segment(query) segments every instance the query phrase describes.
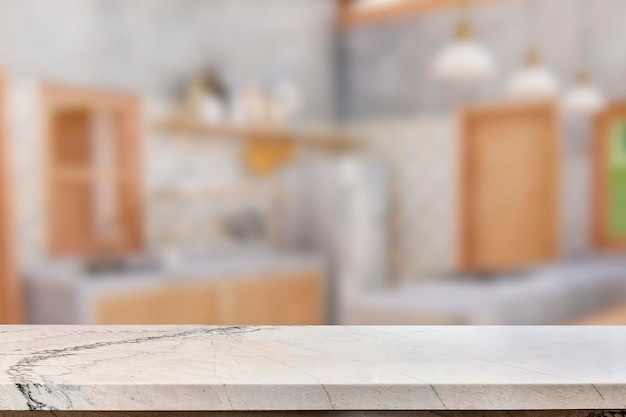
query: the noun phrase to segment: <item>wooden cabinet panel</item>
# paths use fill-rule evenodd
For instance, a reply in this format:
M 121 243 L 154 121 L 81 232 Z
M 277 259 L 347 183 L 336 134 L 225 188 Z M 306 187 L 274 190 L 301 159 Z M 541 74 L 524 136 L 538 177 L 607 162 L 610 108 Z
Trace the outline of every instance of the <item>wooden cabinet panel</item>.
M 593 234 L 594 245 L 597 249 L 626 251 L 626 104 L 615 104 L 605 109 L 596 119 L 596 132 L 594 140 L 594 173 Z
M 89 139 L 91 127 L 91 120 L 89 112 L 83 108 L 64 108 L 56 110 L 51 118 L 50 122 L 51 138 L 49 143 L 52 162 L 55 166 L 81 168 L 88 169 L 92 162 L 92 151 L 91 142 Z
M 147 290 L 140 290 L 124 293 L 101 296 L 97 301 L 95 311 L 97 324 L 219 324 L 219 287 L 214 285 L 190 285 L 170 286 Z
M 125 293 L 100 296 L 95 307 L 95 316 L 96 324 L 146 324 L 158 323 L 162 317 L 163 303 L 168 297 L 168 291 L 161 289 L 154 290 L 132 291 Z
M 132 181 L 126 181 L 122 179 L 118 179 L 115 199 L 117 207 L 116 210 L 118 214 L 119 230 L 120 235 L 118 241 L 117 246 L 121 252 L 137 252 L 141 250 L 143 246 L 143 214 L 142 196 L 137 187 Z
M 292 274 L 216 280 L 211 282 L 166 285 L 153 289 L 109 294 L 98 297 L 95 303 L 95 324 L 201 324 L 224 325 L 306 325 L 321 324 L 323 320 L 323 301 L 321 278 L 317 272 L 300 272 Z
M 323 298 L 321 281 L 316 273 L 305 273 L 297 279 L 293 279 L 290 277 L 274 279 L 269 285 L 273 290 L 270 297 L 272 301 L 272 308 L 269 322 L 276 325 L 313 325 L 323 323 L 324 306 L 322 302 Z
M 271 324 L 272 315 L 273 301 L 271 296 L 272 290 L 272 280 L 256 279 L 238 279 L 229 284 L 224 293 L 224 300 L 225 304 L 224 313 L 222 320 L 223 324 L 234 325 L 240 324 L 253 325 Z
M 323 322 L 322 286 L 319 276 L 315 273 L 303 273 L 295 277 L 290 275 L 262 277 L 240 280 L 228 286 L 226 298 L 228 305 L 224 324 L 237 324 L 260 325 L 266 324 L 279 325 L 296 325 L 319 324 Z
M 47 128 L 48 158 L 48 241 L 50 253 L 55 256 L 66 256 L 122 253 L 139 250 L 143 247 L 143 212 L 141 187 L 140 118 L 138 101 L 133 97 L 118 93 L 104 92 L 66 86 L 48 85 L 42 91 L 43 106 Z
M 554 259 L 558 253 L 559 232 L 558 227 L 558 181 L 559 177 L 558 122 L 557 113 L 553 104 L 535 103 L 472 109 L 467 112 L 463 125 L 461 164 L 461 269 L 489 272 L 524 268 Z
M 613 325 L 626 326 L 626 304 L 620 304 L 618 305 L 611 306 L 599 311 L 586 316 L 567 324 L 582 326 L 595 325 L 606 326 Z
M 55 238 L 55 254 L 88 253 L 94 251 L 96 244 L 94 237 L 94 224 L 93 190 L 91 184 L 84 179 L 67 178 L 62 176 L 54 176 L 51 180 L 53 192 L 58 194 L 58 198 L 52 198 L 49 207 L 50 217 L 55 220 L 49 225 L 50 232 Z
M 18 270 L 16 250 L 16 238 L 14 234 L 14 214 L 12 205 L 13 187 L 11 186 L 10 169 L 9 143 L 7 135 L 5 108 L 5 80 L 0 73 L 0 324 L 19 324 L 22 320 L 22 301 Z

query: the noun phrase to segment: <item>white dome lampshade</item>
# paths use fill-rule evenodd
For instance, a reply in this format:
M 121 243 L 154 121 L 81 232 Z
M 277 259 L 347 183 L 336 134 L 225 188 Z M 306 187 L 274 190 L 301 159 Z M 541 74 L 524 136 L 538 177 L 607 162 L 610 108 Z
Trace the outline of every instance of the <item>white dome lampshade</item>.
M 434 71 L 436 77 L 444 81 L 452 82 L 462 84 L 471 84 L 485 80 L 492 76 L 496 70 L 495 62 L 489 51 L 480 44 L 475 41 L 471 27 L 467 22 L 461 22 L 457 28 L 456 35 L 454 43 L 447 45 L 435 60 Z
M 602 109 L 605 105 L 605 99 L 599 90 L 590 82 L 590 78 L 586 72 L 584 72 L 579 75 L 576 85 L 566 95 L 563 101 L 563 109 L 566 113 L 575 114 L 586 114 L 590 115 L 595 113 Z
M 536 50 L 530 50 L 527 55 L 525 65 L 511 80 L 507 89 L 507 93 L 509 97 L 517 99 L 538 99 L 555 97 L 558 92 L 558 82 L 555 76 L 542 64 L 540 56 Z

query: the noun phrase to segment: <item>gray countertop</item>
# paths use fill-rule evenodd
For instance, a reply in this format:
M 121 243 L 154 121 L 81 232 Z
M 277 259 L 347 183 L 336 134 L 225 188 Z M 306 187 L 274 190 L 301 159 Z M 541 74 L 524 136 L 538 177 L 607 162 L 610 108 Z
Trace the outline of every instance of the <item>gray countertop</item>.
M 93 305 L 95 299 L 104 294 L 125 292 L 172 285 L 183 285 L 194 282 L 208 282 L 218 280 L 232 280 L 250 278 L 276 277 L 284 273 L 286 277 L 290 277 L 290 272 L 314 270 L 323 278 L 324 274 L 324 265 L 320 257 L 278 252 L 251 251 L 247 252 L 213 253 L 200 257 L 188 258 L 169 266 L 165 264 L 133 268 L 123 272 L 89 273 L 85 270 L 83 262 L 76 260 L 42 262 L 27 268 L 25 275 L 26 313 L 28 323 L 41 324 L 94 324 Z
M 177 262 L 175 266 L 159 263 L 154 265 L 138 266 L 122 272 L 89 273 L 85 270 L 83 262 L 74 260 L 42 262 L 27 268 L 26 276 L 29 281 L 53 281 L 77 284 L 86 287 L 97 289 L 104 289 L 121 286 L 126 288 L 130 285 L 140 285 L 158 282 L 176 282 L 192 280 L 201 280 L 224 279 L 276 273 L 302 269 L 311 269 L 318 270 L 323 267 L 319 257 L 289 253 L 252 251 L 248 252 L 213 254 L 203 256 L 184 258 Z

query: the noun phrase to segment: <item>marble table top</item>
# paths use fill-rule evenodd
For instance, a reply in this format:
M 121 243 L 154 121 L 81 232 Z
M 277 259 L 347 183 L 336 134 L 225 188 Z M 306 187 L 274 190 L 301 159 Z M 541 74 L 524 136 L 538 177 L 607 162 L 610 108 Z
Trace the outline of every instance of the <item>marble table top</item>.
M 284 327 L 112 326 L 0 326 L 0 410 L 96 410 L 100 411 L 237 410 L 441 410 L 626 409 L 626 327 Z

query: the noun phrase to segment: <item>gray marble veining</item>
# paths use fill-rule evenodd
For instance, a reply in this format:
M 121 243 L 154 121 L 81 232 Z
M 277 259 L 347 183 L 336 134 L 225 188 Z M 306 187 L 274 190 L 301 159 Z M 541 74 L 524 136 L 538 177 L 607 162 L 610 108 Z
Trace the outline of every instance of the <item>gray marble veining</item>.
M 96 411 L 255 410 L 524 410 L 550 409 L 626 409 L 626 328 L 618 327 L 230 327 L 174 326 L 0 326 L 0 410 L 92 410 Z

